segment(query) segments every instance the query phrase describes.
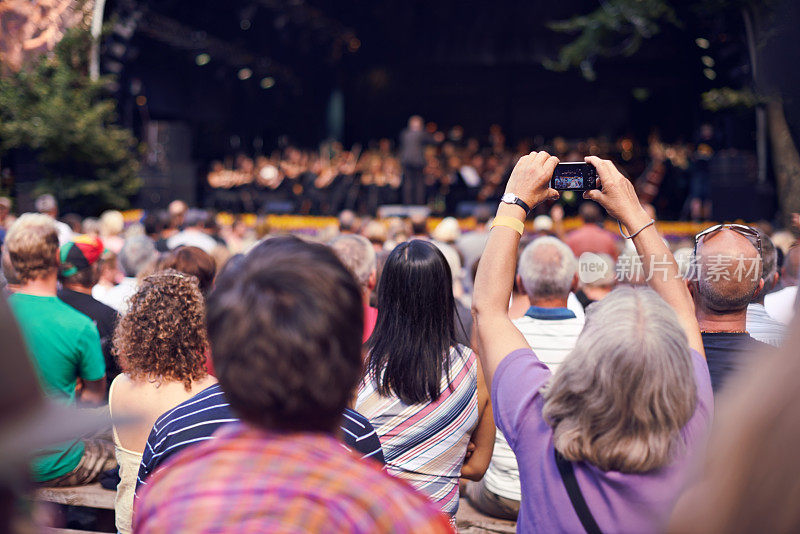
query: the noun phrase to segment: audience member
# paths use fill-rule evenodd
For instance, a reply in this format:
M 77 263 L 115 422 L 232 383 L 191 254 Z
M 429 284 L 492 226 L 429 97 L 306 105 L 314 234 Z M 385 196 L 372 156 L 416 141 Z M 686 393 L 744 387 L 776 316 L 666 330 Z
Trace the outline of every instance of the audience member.
M 339 232 L 343 234 L 357 233 L 359 223 L 358 218 L 352 210 L 343 210 L 338 217 Z
M 757 229 L 761 241 L 762 255 L 762 278 L 764 282 L 763 288 L 752 302 L 747 306 L 746 321 L 746 329 L 754 339 L 776 347 L 780 347 L 786 334 L 786 326 L 773 318 L 768 314 L 764 306 L 764 297 L 778 286 L 780 279 L 777 266 L 777 250 L 769 236 L 762 231 Z
M 43 194 L 36 198 L 34 205 L 37 212 L 49 216 L 53 219 L 59 238 L 59 244 L 62 245 L 68 242 L 72 237 L 72 229 L 66 224 L 58 220 L 58 206 L 55 197 L 50 194 Z
M 125 240 L 121 236 L 124 229 L 124 218 L 121 212 L 114 210 L 107 210 L 101 214 L 99 221 L 99 226 L 100 236 L 107 249 L 118 255 L 121 250 Z
M 508 317 L 507 308 L 513 282 L 514 264 L 524 210 L 515 205 L 501 204 L 478 271 L 473 301 L 479 352 L 487 382 L 492 384 L 492 402 L 496 421 L 516 456 L 520 473 L 522 496 L 517 528 L 522 532 L 649 532 L 661 529 L 687 479 L 692 456 L 700 450 L 713 413 L 713 398 L 702 343 L 689 292 L 677 272 L 677 265 L 638 201 L 632 185 L 610 162 L 592 156 L 585 159 L 596 167 L 603 187 L 585 193 L 632 231 L 637 251 L 645 257 L 644 268 L 650 274 L 656 258 L 662 258 L 666 276 L 648 276 L 653 291 L 621 287 L 591 307 L 576 345 L 554 374 L 543 364 Z M 558 160 L 541 151 L 519 159 L 505 188 L 533 207 L 559 193 L 547 187 Z
M 615 262 L 611 256 L 607 254 L 602 253 L 595 256 L 593 264 L 596 268 L 600 268 L 601 262 L 604 266 L 601 273 L 599 271 L 595 277 L 593 272 L 587 272 L 584 276 L 585 280 L 580 281 L 579 288 L 574 294 L 584 309 L 594 302 L 601 300 L 613 290 L 617 282 L 615 266 Z
M 313 531 L 322 529 L 343 532 L 447 532 L 448 524 L 431 504 L 382 472 L 376 465 L 359 459 L 339 446 L 333 435 L 360 375 L 363 301 L 359 285 L 329 248 L 292 238 L 274 238 L 251 252 L 235 275 L 222 278 L 209 299 L 207 324 L 217 376 L 232 409 L 242 420 L 220 429 L 212 439 L 186 449 L 171 459 L 168 467 L 154 472 L 141 489 L 134 516 L 134 530 L 141 532 L 157 529 L 169 531 Z
M 797 444 L 800 439 L 800 397 L 797 386 L 797 377 L 800 372 L 800 360 L 797 356 L 797 348 L 800 343 L 800 329 L 795 321 L 790 330 L 791 334 L 781 350 L 755 356 L 747 367 L 730 379 L 730 386 L 719 396 L 708 451 L 701 474 L 681 497 L 672 516 L 668 533 L 717 533 L 746 534 L 756 532 L 800 532 L 800 509 L 796 506 L 800 464 L 797 460 Z
M 173 270 L 166 270 L 146 277 L 130 300 L 129 311 L 120 321 L 114 335 L 114 350 L 123 370 L 109 388 L 109 407 L 112 414 L 136 417 L 136 422 L 121 428 L 114 427 L 113 433 L 116 459 L 120 467 L 120 481 L 117 487 L 115 510 L 117 530 L 123 534 L 131 531 L 131 519 L 136 479 L 148 436 L 155 420 L 165 412 L 216 383 L 216 379 L 208 375 L 205 369 L 205 353 L 207 342 L 205 328 L 205 304 L 196 279 Z
M 387 259 L 378 288 L 378 317 L 375 329 L 368 342 L 369 351 L 366 375 L 359 386 L 356 409 L 368 418 L 380 436 L 388 473 L 405 480 L 431 499 L 443 511 L 454 516 L 458 508 L 458 476 L 477 481 L 483 476 L 491 457 L 494 429 L 487 391 L 474 352 L 457 342 L 451 273 L 444 256 L 432 243 L 421 240 L 413 240 L 397 246 Z M 476 446 L 470 457 L 464 460 L 470 441 Z
M 362 231 L 362 235 L 368 239 L 377 253 L 384 249 L 384 245 L 388 239 L 388 232 L 386 226 L 381 222 L 376 220 L 372 220 L 367 223 Z
M 37 214 L 24 214 L 10 228 L 5 245 L 11 265 L 21 282 L 16 292 L 10 296 L 9 303 L 17 320 L 44 390 L 49 396 L 73 404 L 76 398 L 90 404 L 99 404 L 103 402 L 106 390 L 105 369 L 98 330 L 89 318 L 57 298 L 57 276 L 59 265 L 59 249 L 58 234 L 51 216 Z M 100 472 L 113 466 L 113 448 L 110 442 L 95 437 L 51 447 L 39 454 L 32 466 L 32 477 L 40 484 L 50 486 L 67 486 L 88 484 L 95 481 Z
M 60 266 L 58 279 L 62 283 L 57 295 L 60 299 L 88 317 L 93 321 L 99 333 L 102 351 L 105 360 L 106 378 L 109 384 L 119 374 L 120 370 L 111 350 L 113 333 L 118 319 L 118 314 L 115 310 L 92 297 L 92 290 L 99 278 L 99 262 L 104 250 L 104 243 L 97 237 L 78 235 L 71 241 L 60 247 Z
M 707 229 L 696 236 L 695 259 L 696 271 L 688 283 L 694 301 L 697 320 L 700 327 L 713 388 L 717 393 L 722 387 L 728 374 L 743 364 L 742 359 L 752 358 L 765 344 L 752 338 L 746 328 L 747 306 L 763 289 L 761 254 L 763 247 L 757 232 L 749 227 L 738 225 L 717 225 Z
M 586 252 L 609 254 L 616 261 L 619 253 L 617 236 L 603 228 L 604 217 L 599 206 L 595 202 L 584 201 L 579 208 L 579 215 L 583 222 L 581 227 L 568 233 L 564 240 L 571 248 L 577 259 Z
M 218 244 L 216 240 L 205 231 L 205 224 L 208 217 L 207 213 L 201 210 L 195 209 L 189 209 L 183 218 L 183 227 L 181 231 L 173 235 L 167 239 L 167 246 L 171 251 L 181 246 L 192 246 L 200 248 L 206 253 L 211 254 Z
M 790 323 L 795 315 L 796 307 L 798 280 L 800 273 L 800 246 L 794 245 L 787 253 L 781 271 L 780 277 L 782 289 L 765 296 L 764 305 L 767 312 L 773 318 L 786 325 Z
M 157 269 L 160 270 L 172 269 L 176 271 L 197 278 L 199 289 L 205 298 L 212 288 L 217 269 L 217 264 L 214 258 L 198 247 L 190 246 L 182 246 L 166 254 L 159 260 Z
M 466 273 L 470 273 L 474 265 L 483 252 L 485 244 L 488 239 L 488 225 L 491 218 L 491 212 L 486 206 L 480 205 L 474 210 L 473 215 L 475 219 L 476 225 L 474 229 L 461 235 L 454 244 L 463 259 L 463 267 Z M 471 293 L 472 287 L 472 281 L 470 278 L 465 285 L 465 290 Z
M 544 236 L 536 239 L 525 248 L 519 260 L 516 284 L 528 294 L 530 306 L 525 315 L 513 322 L 539 359 L 554 373 L 575 345 L 584 324 L 584 317 L 578 318 L 567 306 L 568 296 L 577 283 L 577 262 L 570 248 L 556 237 Z M 466 494 L 477 509 L 489 515 L 506 519 L 516 519 L 521 497 L 519 472 L 515 456 L 500 430 L 497 430 L 492 460 L 483 481 L 466 485 Z
M 342 234 L 332 240 L 329 244 L 341 261 L 353 275 L 361 288 L 364 307 L 364 323 L 363 342 L 366 343 L 374 330 L 377 320 L 378 310 L 370 305 L 370 299 L 377 283 L 377 257 L 372 245 L 365 237 L 355 234 Z
M 126 314 L 128 307 L 128 299 L 135 293 L 138 284 L 136 277 L 156 258 L 157 254 L 154 244 L 147 236 L 139 235 L 127 239 L 117 258 L 118 264 L 124 276 L 117 285 L 106 289 L 101 285 L 97 285 L 93 288 L 92 296 L 116 310 L 121 314 Z
M 8 221 L 12 208 L 12 203 L 10 198 L 4 196 L 0 196 L 0 229 L 4 230 L 8 230 L 9 226 Z

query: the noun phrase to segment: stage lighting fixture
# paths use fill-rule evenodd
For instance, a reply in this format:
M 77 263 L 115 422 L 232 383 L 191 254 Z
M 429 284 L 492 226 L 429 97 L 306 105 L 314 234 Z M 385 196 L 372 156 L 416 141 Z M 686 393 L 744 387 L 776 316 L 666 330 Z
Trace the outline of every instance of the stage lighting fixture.
M 274 86 L 275 85 L 275 81 L 273 77 L 265 77 L 260 81 L 260 85 L 262 89 L 268 89 Z
M 714 80 L 717 76 L 715 71 L 711 68 L 707 68 L 703 70 L 703 72 L 706 78 L 710 80 Z
M 240 69 L 237 74 L 238 78 L 243 81 L 249 79 L 252 75 L 252 70 L 249 68 L 245 67 Z
M 203 66 L 209 63 L 211 59 L 210 55 L 206 53 L 201 53 L 196 56 L 195 61 L 198 66 Z
M 715 63 L 714 59 L 707 55 L 705 55 L 701 57 L 702 64 L 709 68 L 714 67 Z
M 695 42 L 697 46 L 703 49 L 708 49 L 710 45 L 710 43 L 708 39 L 702 38 L 696 38 Z

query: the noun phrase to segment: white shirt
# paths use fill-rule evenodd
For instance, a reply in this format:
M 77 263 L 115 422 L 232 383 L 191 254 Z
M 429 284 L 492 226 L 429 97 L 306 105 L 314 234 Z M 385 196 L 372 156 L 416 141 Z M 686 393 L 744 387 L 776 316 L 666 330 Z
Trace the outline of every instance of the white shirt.
M 570 310 L 562 308 L 545 309 L 533 307 L 526 315 L 512 322 L 524 336 L 538 358 L 555 373 L 559 366 L 574 347 L 584 324 L 584 316 L 567 317 Z M 513 500 L 521 500 L 521 492 L 518 467 L 515 455 L 506 441 L 501 431 L 497 429 L 494 451 L 484 479 L 485 488 L 502 497 Z
M 74 235 L 72 230 L 67 224 L 57 220 L 55 220 L 54 222 L 58 234 L 59 244 L 61 246 L 71 241 Z
M 786 325 L 776 320 L 767 313 L 765 306 L 759 303 L 750 303 L 747 309 L 746 328 L 751 337 L 757 340 L 771 345 L 775 347 L 781 347 L 786 334 Z
M 138 289 L 136 278 L 130 277 L 126 277 L 117 285 L 107 289 L 101 286 L 95 285 L 92 290 L 92 296 L 97 300 L 113 308 L 119 313 L 123 315 L 127 312 L 129 304 L 128 300 Z
M 776 292 L 765 295 L 765 302 L 764 306 L 768 314 L 773 318 L 783 324 L 788 325 L 793 319 L 795 312 L 795 303 L 797 296 L 797 286 L 790 286 Z
M 193 246 L 199 248 L 210 255 L 218 245 L 215 239 L 199 230 L 189 228 L 174 235 L 167 239 L 167 247 L 171 250 L 181 246 Z

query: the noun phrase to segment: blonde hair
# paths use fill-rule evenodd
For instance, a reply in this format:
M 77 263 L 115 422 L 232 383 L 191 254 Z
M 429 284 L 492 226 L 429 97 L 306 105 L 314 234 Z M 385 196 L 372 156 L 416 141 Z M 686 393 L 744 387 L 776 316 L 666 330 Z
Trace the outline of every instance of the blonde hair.
M 21 283 L 42 278 L 57 271 L 59 264 L 58 252 L 59 248 L 58 234 L 54 223 L 54 219 L 47 215 L 34 213 L 25 213 L 19 217 L 11 227 L 6 238 L 4 246 L 7 250 L 9 259 Z
M 568 460 L 588 462 L 605 471 L 613 470 L 628 473 L 644 473 L 667 465 L 672 459 L 678 445 L 680 432 L 695 411 L 696 387 L 692 362 L 686 336 L 673 310 L 651 289 L 623 287 L 614 290 L 602 300 L 588 307 L 585 326 L 574 348 L 543 391 L 545 402 L 542 415 L 553 428 L 554 447 Z
M 119 235 L 124 230 L 124 218 L 121 212 L 114 210 L 107 210 L 101 214 L 99 221 L 99 230 L 101 236 L 112 236 Z

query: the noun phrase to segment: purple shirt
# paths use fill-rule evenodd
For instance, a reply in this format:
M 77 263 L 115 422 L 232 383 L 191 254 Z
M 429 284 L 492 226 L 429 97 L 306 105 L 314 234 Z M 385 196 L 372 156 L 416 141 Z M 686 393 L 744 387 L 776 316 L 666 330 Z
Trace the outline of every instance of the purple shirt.
M 542 418 L 543 398 L 539 391 L 552 374 L 530 349 L 519 349 L 509 354 L 499 365 L 494 376 L 491 393 L 495 420 L 517 457 L 523 496 L 517 526 L 519 532 L 584 532 L 561 479 L 554 459 L 553 430 Z M 701 354 L 691 350 L 697 388 L 697 403 L 695 413 L 681 432 L 685 447 L 669 466 L 644 474 L 625 474 L 614 471 L 605 472 L 585 462 L 574 463 L 576 478 L 588 506 L 601 530 L 605 532 L 655 532 L 661 530 L 687 481 L 693 455 L 704 443 L 713 413 L 713 396 L 707 364 Z

